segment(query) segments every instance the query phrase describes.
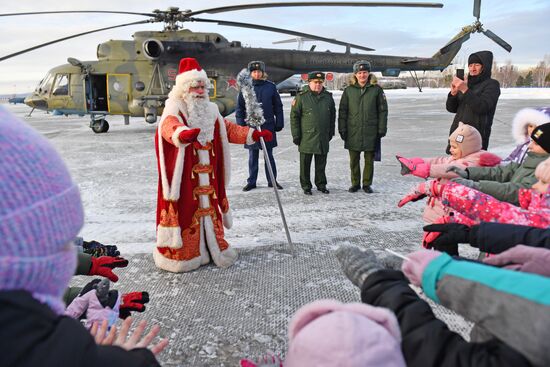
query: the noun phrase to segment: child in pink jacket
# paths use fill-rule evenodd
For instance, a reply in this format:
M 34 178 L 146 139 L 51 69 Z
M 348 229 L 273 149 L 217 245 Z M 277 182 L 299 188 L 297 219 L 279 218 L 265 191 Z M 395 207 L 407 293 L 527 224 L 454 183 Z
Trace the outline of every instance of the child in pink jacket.
M 426 196 L 438 198 L 443 204 L 466 218 L 471 223 L 465 223 L 457 220 L 457 216 L 453 216 L 453 221 L 468 225 L 481 222 L 494 222 L 530 226 L 540 228 L 550 228 L 550 157 L 537 166 L 534 174 L 538 180 L 530 189 L 520 189 L 519 194 L 520 207 L 509 203 L 500 201 L 491 196 L 469 187 L 453 182 L 442 185 L 434 179 L 421 184 L 410 194 L 400 201 L 401 206 L 410 201 L 416 201 Z
M 413 175 L 425 179 L 430 177 L 440 179 L 440 183 L 445 183 L 452 178 L 459 177 L 455 172 L 447 172 L 448 167 L 455 166 L 463 168 L 481 166 L 494 166 L 500 163 L 500 157 L 488 152 L 481 150 L 482 144 L 482 138 L 478 130 L 471 126 L 460 122 L 458 127 L 449 137 L 451 155 L 432 158 L 414 158 L 408 159 L 400 156 L 396 156 L 402 167 L 401 175 Z M 429 198 L 423 214 L 423 219 L 428 223 L 441 222 L 442 218 L 449 215 L 449 210 L 444 207 L 438 198 Z

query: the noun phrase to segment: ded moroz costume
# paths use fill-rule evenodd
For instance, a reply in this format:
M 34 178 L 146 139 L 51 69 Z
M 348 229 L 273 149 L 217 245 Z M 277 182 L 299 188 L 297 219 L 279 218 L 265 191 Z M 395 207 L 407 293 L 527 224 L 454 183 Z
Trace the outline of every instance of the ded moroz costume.
M 159 268 L 174 272 L 184 272 L 189 271 L 209 262 L 211 257 L 215 264 L 221 267 L 228 267 L 236 261 L 237 253 L 225 240 L 223 227 L 230 228 L 232 224 L 231 213 L 226 194 L 226 187 L 229 183 L 231 169 L 229 143 L 244 144 L 252 144 L 262 136 L 268 141 L 271 137 L 270 132 L 259 132 L 247 127 L 241 127 L 222 118 L 216 105 L 208 100 L 208 93 L 203 91 L 211 85 L 207 75 L 195 59 L 185 58 L 180 61 L 176 83 L 167 100 L 157 131 L 155 142 L 159 174 L 157 214 L 156 218 L 157 238 L 154 256 L 155 263 Z M 200 92 L 195 92 L 202 86 L 206 87 Z

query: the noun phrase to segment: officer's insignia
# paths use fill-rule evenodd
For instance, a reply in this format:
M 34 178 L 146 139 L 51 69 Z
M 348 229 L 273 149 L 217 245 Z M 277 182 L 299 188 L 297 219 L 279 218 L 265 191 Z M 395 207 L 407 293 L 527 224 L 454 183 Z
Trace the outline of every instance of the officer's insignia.
M 323 76 L 320 74 L 316 74 L 317 77 L 321 78 Z
M 535 138 L 539 138 L 543 135 L 543 131 L 541 130 L 539 130 L 535 132 L 534 135 Z
M 464 136 L 459 134 L 456 138 L 455 141 L 459 143 L 462 143 L 464 139 Z

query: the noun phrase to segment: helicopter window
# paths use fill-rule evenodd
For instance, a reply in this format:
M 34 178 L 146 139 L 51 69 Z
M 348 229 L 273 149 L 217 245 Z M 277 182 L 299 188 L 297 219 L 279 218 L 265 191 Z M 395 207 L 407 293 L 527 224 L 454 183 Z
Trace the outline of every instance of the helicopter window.
M 50 89 L 52 84 L 53 78 L 51 74 L 48 74 L 41 82 L 37 88 L 39 92 L 48 93 Z
M 54 85 L 53 94 L 54 95 L 58 96 L 63 95 L 68 95 L 69 78 L 69 74 L 58 74 L 56 77 Z
M 215 41 L 216 43 L 220 43 L 221 42 L 221 38 L 220 37 L 216 37 Z

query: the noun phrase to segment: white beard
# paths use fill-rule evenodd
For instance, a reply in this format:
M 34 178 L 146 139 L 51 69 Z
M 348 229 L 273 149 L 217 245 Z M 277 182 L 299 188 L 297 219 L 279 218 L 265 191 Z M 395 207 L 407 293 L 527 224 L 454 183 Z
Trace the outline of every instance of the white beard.
M 190 128 L 199 128 L 200 132 L 196 140 L 203 145 L 213 140 L 216 116 L 213 112 L 207 96 L 206 98 L 197 97 L 198 95 L 194 93 L 189 93 L 183 98 L 187 106 L 188 117 L 187 122 Z

